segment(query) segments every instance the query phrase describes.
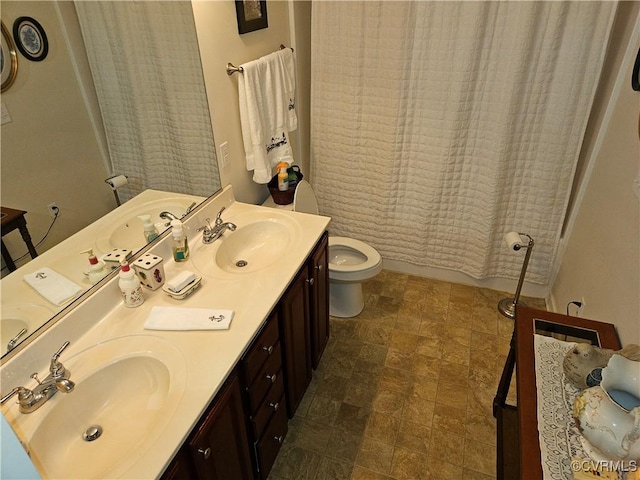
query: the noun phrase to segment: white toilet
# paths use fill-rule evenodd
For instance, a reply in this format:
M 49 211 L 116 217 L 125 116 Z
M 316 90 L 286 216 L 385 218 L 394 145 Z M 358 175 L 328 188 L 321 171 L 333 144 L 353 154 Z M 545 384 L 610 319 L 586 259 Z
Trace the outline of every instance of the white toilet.
M 329 243 L 330 315 L 338 317 L 353 317 L 359 314 L 364 308 L 364 301 L 362 289 L 362 282 L 374 277 L 382 270 L 382 259 L 379 253 L 371 246 L 361 241 L 352 238 L 329 236 Z M 298 184 L 294 196 L 293 203 L 288 205 L 279 205 L 274 202 L 271 196 L 262 204 L 265 206 L 274 207 L 318 215 L 319 211 L 315 194 L 310 184 L 302 179 Z

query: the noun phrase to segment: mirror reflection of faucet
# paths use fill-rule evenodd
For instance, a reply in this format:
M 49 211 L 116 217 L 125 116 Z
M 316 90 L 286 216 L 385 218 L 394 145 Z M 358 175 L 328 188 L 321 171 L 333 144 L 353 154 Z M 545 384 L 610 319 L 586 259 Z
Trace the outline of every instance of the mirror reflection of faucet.
M 41 382 L 35 372 L 31 376 L 38 384 L 33 390 L 20 386 L 15 388 L 0 399 L 0 403 L 4 403 L 15 394 L 18 394 L 19 411 L 24 414 L 31 413 L 39 408 L 58 392 L 69 393 L 75 388 L 75 383 L 70 380 L 70 373 L 59 360 L 61 353 L 71 344 L 67 340 L 51 358 L 49 370 L 49 375 Z

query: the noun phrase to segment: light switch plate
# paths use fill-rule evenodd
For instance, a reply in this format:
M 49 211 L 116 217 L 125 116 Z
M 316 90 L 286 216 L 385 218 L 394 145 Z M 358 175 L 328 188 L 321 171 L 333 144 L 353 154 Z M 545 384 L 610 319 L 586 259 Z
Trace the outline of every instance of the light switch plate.
M 220 144 L 219 149 L 220 149 L 220 153 L 222 166 L 224 168 L 228 167 L 229 161 L 229 146 L 227 141 L 223 142 L 225 143 Z

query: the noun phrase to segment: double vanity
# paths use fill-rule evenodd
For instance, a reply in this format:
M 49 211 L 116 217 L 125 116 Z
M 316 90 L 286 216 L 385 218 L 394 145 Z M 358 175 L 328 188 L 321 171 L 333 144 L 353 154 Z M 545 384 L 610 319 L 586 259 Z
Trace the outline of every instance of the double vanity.
M 67 381 L 76 385 L 71 391 L 61 389 L 32 413 L 22 413 L 13 398 L 2 405 L 3 414 L 43 478 L 266 478 L 287 432 L 287 424 L 303 396 L 328 340 L 327 217 L 291 212 L 236 202 L 230 185 L 189 213 L 183 220 L 190 248 L 189 260 L 179 263 L 173 261 L 169 231 L 145 250 L 164 259 L 165 276 L 168 280 L 187 270 L 201 277 L 201 288 L 180 301 L 161 290 L 144 289 L 145 302 L 137 308 L 124 308 L 115 276 L 102 281 L 90 295 L 0 367 L 3 396 L 16 387 L 41 388 L 32 376 L 35 371 L 41 382 L 53 372 L 53 358 L 65 367 Z M 144 326 L 153 306 L 230 310 L 235 313 L 228 330 L 146 330 Z M 209 245 L 202 242 L 202 228 L 224 208 L 222 219 L 237 226 Z

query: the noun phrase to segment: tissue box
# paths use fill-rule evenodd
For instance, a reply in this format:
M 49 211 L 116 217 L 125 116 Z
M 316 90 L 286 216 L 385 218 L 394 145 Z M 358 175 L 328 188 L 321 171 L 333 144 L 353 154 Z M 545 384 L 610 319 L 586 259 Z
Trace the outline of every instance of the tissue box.
M 165 274 L 163 264 L 163 258 L 157 255 L 150 253 L 146 253 L 135 261 L 132 264 L 142 284 L 153 291 L 161 287 L 165 281 Z

